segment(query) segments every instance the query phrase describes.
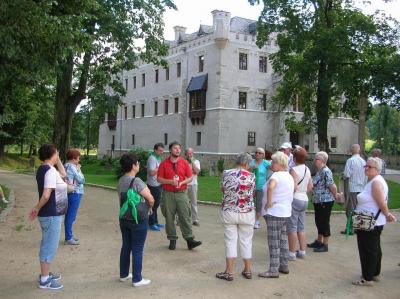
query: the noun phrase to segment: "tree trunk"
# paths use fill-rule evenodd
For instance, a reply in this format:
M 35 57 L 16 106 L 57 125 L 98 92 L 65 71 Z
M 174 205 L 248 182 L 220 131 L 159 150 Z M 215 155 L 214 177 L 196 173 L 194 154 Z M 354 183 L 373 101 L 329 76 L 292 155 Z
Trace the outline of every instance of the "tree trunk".
M 78 88 L 73 91 L 72 88 L 73 74 L 74 64 L 74 57 L 73 53 L 70 53 L 66 60 L 61 63 L 57 79 L 55 113 L 55 120 L 53 136 L 53 141 L 58 148 L 61 160 L 65 160 L 66 155 L 70 142 L 73 115 L 80 102 L 85 98 L 91 57 L 90 53 L 85 53 L 82 63 L 81 69 L 82 69 L 78 84 Z
M 365 133 L 366 123 L 368 104 L 368 100 L 366 95 L 360 95 L 360 97 L 358 100 L 359 119 L 358 132 L 358 142 L 360 146 L 360 153 L 364 158 L 365 156 Z
M 3 156 L 5 152 L 5 144 L 1 141 L 1 137 L 0 140 L 0 156 Z
M 329 117 L 329 107 L 330 95 L 329 90 L 331 87 L 329 83 L 328 76 L 328 65 L 323 61 L 321 61 L 319 66 L 318 79 L 317 95 L 316 110 L 317 126 L 318 144 L 319 150 L 322 151 L 330 152 L 329 147 L 329 143 L 327 134 Z
M 20 145 L 20 156 L 24 155 L 23 154 L 23 148 L 24 144 L 23 140 L 21 140 Z
M 33 146 L 32 142 L 29 146 L 28 157 L 29 158 L 32 156 Z
M 90 111 L 88 108 L 87 123 L 88 121 L 87 128 L 87 134 L 86 139 L 87 137 L 86 144 L 86 155 L 89 156 L 90 146 Z

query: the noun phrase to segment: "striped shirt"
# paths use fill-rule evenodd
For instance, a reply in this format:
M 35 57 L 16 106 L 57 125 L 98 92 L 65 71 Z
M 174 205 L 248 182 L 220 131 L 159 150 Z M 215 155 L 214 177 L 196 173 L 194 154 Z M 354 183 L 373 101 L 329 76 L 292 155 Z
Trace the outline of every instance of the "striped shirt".
M 362 192 L 364 187 L 367 180 L 364 171 L 364 167 L 366 164 L 365 160 L 358 154 L 356 154 L 349 158 L 346 162 L 344 173 L 343 172 L 344 177 L 349 178 L 349 192 Z

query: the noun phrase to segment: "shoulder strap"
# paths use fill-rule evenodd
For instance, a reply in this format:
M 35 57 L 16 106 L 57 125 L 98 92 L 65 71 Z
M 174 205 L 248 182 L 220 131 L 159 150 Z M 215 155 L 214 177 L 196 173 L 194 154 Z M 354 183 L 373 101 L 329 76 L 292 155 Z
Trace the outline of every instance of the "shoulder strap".
M 128 190 L 132 188 L 133 186 L 134 180 L 135 182 L 136 177 L 134 177 L 131 181 L 129 186 L 128 189 Z
M 303 177 L 298 183 L 297 185 L 300 185 L 303 181 L 305 178 L 307 170 L 307 168 L 304 164 L 305 168 L 305 169 Z

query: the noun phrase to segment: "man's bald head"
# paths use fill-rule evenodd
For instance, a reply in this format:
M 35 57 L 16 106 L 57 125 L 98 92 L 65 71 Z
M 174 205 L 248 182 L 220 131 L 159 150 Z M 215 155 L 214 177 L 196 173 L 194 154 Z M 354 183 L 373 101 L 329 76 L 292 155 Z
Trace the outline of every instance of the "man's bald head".
M 359 154 L 360 152 L 360 145 L 358 144 L 353 144 L 351 147 L 351 152 L 354 156 L 354 154 Z

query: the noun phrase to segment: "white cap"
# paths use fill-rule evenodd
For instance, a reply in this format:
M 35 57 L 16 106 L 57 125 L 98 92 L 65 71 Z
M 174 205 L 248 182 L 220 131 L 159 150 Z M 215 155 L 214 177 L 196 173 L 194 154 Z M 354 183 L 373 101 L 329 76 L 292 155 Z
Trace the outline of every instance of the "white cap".
M 280 147 L 280 149 L 289 149 L 290 148 L 291 149 L 292 148 L 292 144 L 290 142 L 287 142 L 283 143 Z

